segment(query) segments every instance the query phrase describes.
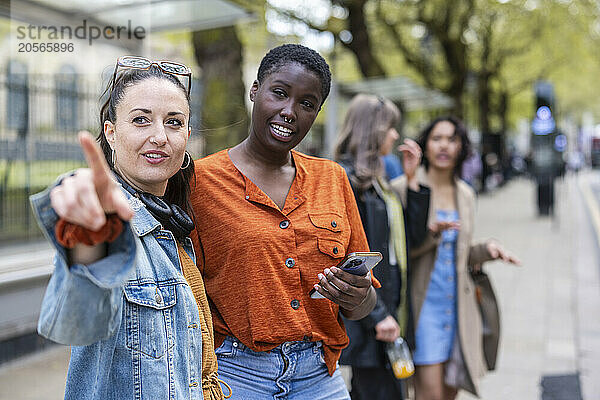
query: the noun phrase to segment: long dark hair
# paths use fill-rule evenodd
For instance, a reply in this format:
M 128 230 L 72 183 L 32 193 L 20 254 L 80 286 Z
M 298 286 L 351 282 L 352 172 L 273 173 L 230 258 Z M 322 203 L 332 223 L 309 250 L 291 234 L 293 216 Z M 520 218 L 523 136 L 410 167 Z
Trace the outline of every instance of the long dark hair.
M 104 122 L 109 121 L 116 124 L 116 109 L 123 97 L 126 89 L 144 80 L 154 78 L 164 79 L 172 83 L 182 90 L 185 96 L 189 107 L 190 103 L 190 99 L 184 86 L 174 75 L 166 73 L 154 65 L 152 65 L 149 70 L 131 69 L 124 70 L 118 74 L 113 87 L 112 81 L 109 81 L 106 88 L 103 93 L 103 97 L 108 96 L 100 110 L 99 122 L 100 126 L 100 132 L 97 138 L 105 157 L 111 169 L 114 173 L 118 174 L 112 161 L 112 150 L 104 134 Z M 168 203 L 177 205 L 191 215 L 192 211 L 190 200 L 190 184 L 195 178 L 194 162 L 191 159 L 189 165 L 184 169 L 180 169 L 176 174 L 169 178 L 165 194 L 162 198 Z
M 434 127 L 440 122 L 445 121 L 451 123 L 454 127 L 454 135 L 458 137 L 461 141 L 461 149 L 456 161 L 456 164 L 454 168 L 454 175 L 458 177 L 460 176 L 462 170 L 462 166 L 467 157 L 471 154 L 471 142 L 468 136 L 466 127 L 461 120 L 453 116 L 443 116 L 435 119 L 428 124 L 422 131 L 417 141 L 420 147 L 425 151 L 428 139 Z M 428 170 L 429 162 L 424 155 L 421 162 Z

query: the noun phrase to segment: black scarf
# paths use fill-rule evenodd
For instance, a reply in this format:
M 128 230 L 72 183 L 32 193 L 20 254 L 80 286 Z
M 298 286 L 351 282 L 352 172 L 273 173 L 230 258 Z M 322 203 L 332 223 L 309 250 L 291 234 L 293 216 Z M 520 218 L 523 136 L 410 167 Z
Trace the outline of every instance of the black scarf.
M 117 178 L 122 185 L 129 193 L 137 198 L 143 203 L 150 214 L 160 222 L 164 228 L 172 232 L 177 239 L 182 240 L 189 236 L 194 227 L 194 222 L 182 208 L 175 204 L 169 204 L 160 197 L 146 192 L 138 191 L 129 184 L 119 175 L 115 174 Z

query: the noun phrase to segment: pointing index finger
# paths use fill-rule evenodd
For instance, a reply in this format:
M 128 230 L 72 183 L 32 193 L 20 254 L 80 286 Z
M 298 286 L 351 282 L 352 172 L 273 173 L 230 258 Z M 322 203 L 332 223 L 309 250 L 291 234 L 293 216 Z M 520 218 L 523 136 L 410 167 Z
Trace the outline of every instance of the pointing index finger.
M 110 170 L 100 147 L 95 142 L 90 133 L 86 131 L 81 131 L 78 135 L 79 140 L 85 156 L 88 165 L 92 171 L 94 182 L 97 186 L 105 186 L 111 179 L 110 174 Z

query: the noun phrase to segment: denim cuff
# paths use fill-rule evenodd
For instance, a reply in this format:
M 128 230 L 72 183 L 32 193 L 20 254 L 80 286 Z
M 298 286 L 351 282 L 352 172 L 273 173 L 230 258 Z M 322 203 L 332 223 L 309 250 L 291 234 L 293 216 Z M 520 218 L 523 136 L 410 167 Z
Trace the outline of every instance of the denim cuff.
M 70 266 L 69 272 L 86 278 L 99 287 L 108 289 L 120 286 L 125 282 L 134 264 L 136 252 L 136 242 L 129 223 L 124 221 L 124 229 L 116 240 L 107 246 L 108 256 L 88 265 L 76 264 Z M 65 177 L 72 175 L 72 171 L 60 176 L 53 184 L 41 192 L 30 196 L 30 201 L 37 221 L 45 236 L 57 251 L 55 263 L 60 262 L 68 266 L 67 249 L 59 244 L 55 235 L 55 226 L 59 217 L 51 206 L 50 193 L 53 188 L 60 184 Z

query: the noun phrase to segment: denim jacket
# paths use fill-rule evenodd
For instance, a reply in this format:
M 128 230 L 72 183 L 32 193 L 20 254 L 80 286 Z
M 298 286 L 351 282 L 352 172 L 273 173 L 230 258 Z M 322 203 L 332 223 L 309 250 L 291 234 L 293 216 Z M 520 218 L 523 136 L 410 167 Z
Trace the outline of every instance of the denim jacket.
M 65 395 L 65 399 L 152 399 L 202 399 L 201 375 L 202 348 L 199 311 L 192 291 L 183 275 L 173 234 L 162 227 L 137 198 L 124 191 L 135 214 L 116 241 L 108 245 L 108 255 L 97 262 L 87 265 L 76 264 L 69 266 L 66 260 L 66 250 L 57 243 L 54 230 L 58 217 L 50 205 L 49 188 L 31 197 L 31 202 L 40 226 L 57 251 L 54 260 L 55 270 L 46 291 L 38 324 L 38 332 L 43 336 L 56 342 L 72 346 Z M 195 260 L 191 239 L 186 238 L 183 249 Z

